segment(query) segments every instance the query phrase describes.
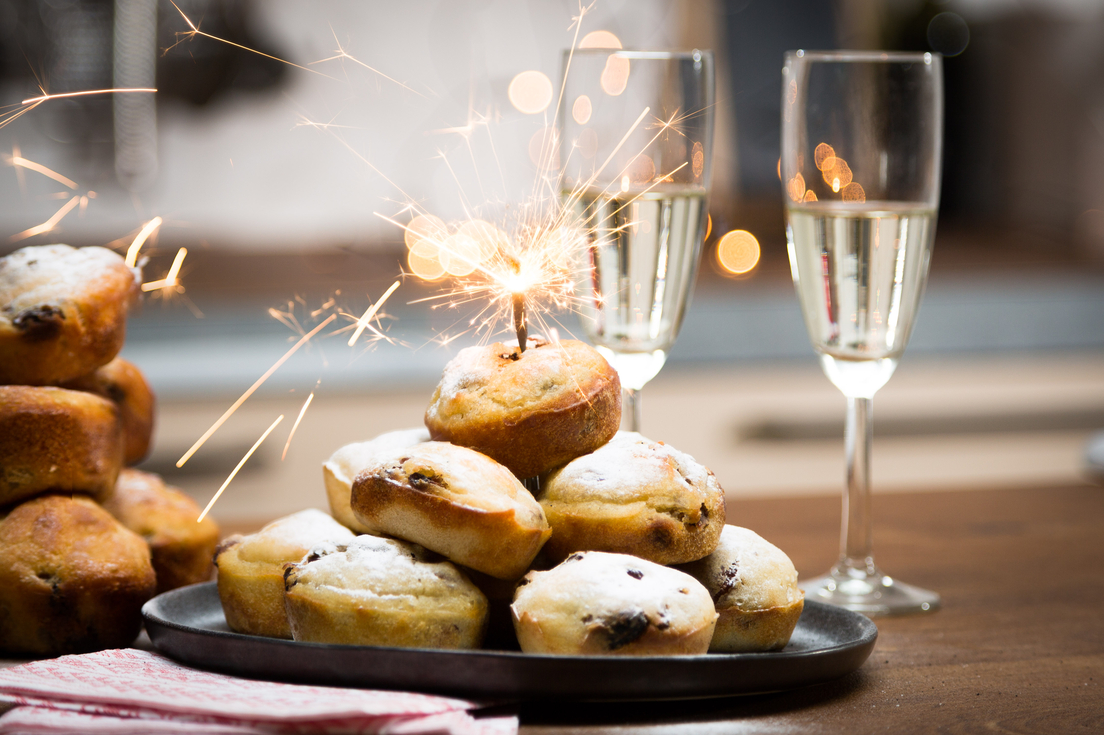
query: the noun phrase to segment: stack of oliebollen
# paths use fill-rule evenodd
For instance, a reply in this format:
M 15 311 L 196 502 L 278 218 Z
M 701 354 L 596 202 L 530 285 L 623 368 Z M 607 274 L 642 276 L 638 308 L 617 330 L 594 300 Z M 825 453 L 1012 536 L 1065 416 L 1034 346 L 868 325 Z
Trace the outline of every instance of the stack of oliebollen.
M 280 519 L 253 535 L 226 539 L 216 553 L 220 599 L 229 625 L 239 632 L 313 642 L 429 648 L 498 648 L 566 655 L 657 655 L 780 650 L 788 643 L 804 604 L 793 564 L 784 553 L 751 531 L 726 524 L 724 493 L 713 473 L 683 452 L 635 433 L 620 432 L 621 390 L 617 374 L 596 350 L 578 341 L 547 342 L 534 337 L 524 350 L 499 343 L 464 349 L 447 366 L 424 417 L 425 428 L 400 430 L 338 449 L 322 468 L 332 515 L 310 509 Z M 539 477 L 536 497 L 522 482 Z
M 164 484 L 159 476 L 128 468 L 143 459 L 149 450 L 154 420 L 154 396 L 139 368 L 117 356 L 124 343 L 127 314 L 140 298 L 140 269 L 128 267 L 120 255 L 101 247 L 74 248 L 59 244 L 24 248 L 0 259 L 0 653 L 10 656 L 52 656 L 128 646 L 141 630 L 141 605 L 158 592 L 209 579 L 219 528 L 212 522 L 195 523 L 200 510 L 188 496 Z

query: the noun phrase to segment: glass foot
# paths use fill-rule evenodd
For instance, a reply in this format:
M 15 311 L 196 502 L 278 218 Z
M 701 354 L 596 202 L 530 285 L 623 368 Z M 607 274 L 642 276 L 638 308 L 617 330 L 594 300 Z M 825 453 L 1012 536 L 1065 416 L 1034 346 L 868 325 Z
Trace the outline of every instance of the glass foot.
M 799 587 L 805 591 L 805 598 L 835 605 L 871 616 L 912 614 L 937 611 L 941 605 L 941 598 L 937 593 L 902 583 L 883 573 L 871 562 L 866 565 L 851 565 L 844 563 L 836 564 L 827 575 L 812 579 L 799 581 Z

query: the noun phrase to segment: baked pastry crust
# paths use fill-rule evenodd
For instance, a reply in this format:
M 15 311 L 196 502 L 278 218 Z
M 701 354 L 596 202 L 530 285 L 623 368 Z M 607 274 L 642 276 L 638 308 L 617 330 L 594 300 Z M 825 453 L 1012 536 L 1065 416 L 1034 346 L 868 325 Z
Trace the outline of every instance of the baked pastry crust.
M 599 552 L 582 552 L 571 556 L 560 565 L 546 572 L 531 572 L 520 582 L 511 608 L 518 640 L 523 652 L 574 655 L 650 655 L 703 654 L 708 650 L 717 616 L 708 592 L 697 580 L 679 571 L 628 555 Z
M 463 349 L 445 368 L 425 415 L 425 423 L 433 438 L 472 448 L 500 462 L 521 479 L 541 475 L 605 444 L 617 432 L 621 417 L 621 389 L 618 374 L 594 348 L 572 339 L 553 343 L 531 338 L 525 351 L 499 343 Z
M 351 508 L 351 491 L 352 483 L 357 474 L 367 466 L 377 452 L 397 448 L 403 448 L 431 440 L 427 429 L 419 427 L 411 429 L 388 432 L 368 441 L 345 445 L 336 451 L 323 465 L 323 476 L 331 512 L 336 520 L 357 533 L 368 533 L 369 529 L 357 519 Z
M 677 567 L 700 581 L 709 591 L 720 617 L 709 650 L 719 652 L 741 652 L 781 650 L 787 645 L 803 609 L 804 596 L 797 584 L 797 572 L 789 556 L 749 529 L 733 526 L 725 526 L 717 549 L 706 558 Z
M 35 498 L 15 507 L 0 523 L 0 650 L 17 655 L 52 656 L 128 646 L 136 637 L 141 627 L 141 607 L 154 593 L 156 583 L 146 542 L 123 526 L 88 497 L 51 495 Z
M 551 532 L 540 505 L 508 469 L 474 450 L 441 442 L 429 442 L 381 453 L 353 480 L 351 506 L 358 520 L 373 533 L 384 534 L 415 542 L 456 562 L 501 579 L 516 579 L 524 573 Z
M 291 638 L 292 634 L 288 623 L 284 600 L 284 566 L 300 561 L 316 546 L 324 542 L 345 543 L 356 536 L 328 515 L 316 509 L 308 509 L 279 519 L 269 524 L 256 533 L 248 536 L 235 535 L 223 541 L 215 552 L 215 564 L 218 570 L 217 585 L 221 603 L 228 625 L 237 632 L 270 637 Z
M 0 385 L 0 506 L 11 504 L 47 491 L 75 492 L 86 493 L 100 500 L 106 499 L 113 491 L 123 460 L 123 442 L 116 406 L 111 402 L 93 394 L 54 387 Z
M 57 385 L 89 373 L 112 360 L 123 346 L 128 307 L 139 295 L 140 270 L 126 266 L 124 259 L 112 251 L 99 247 L 72 248 L 66 244 L 24 247 L 0 259 L 0 384 Z
M 103 504 L 104 508 L 126 527 L 143 538 L 150 547 L 152 564 L 156 574 L 158 593 L 209 580 L 213 571 L 213 556 L 219 537 L 219 527 L 209 516 L 197 523 L 201 510 L 193 499 L 179 490 L 166 485 L 160 475 L 124 468 L 120 473 L 113 496 Z
M 141 371 L 132 363 L 120 357 L 116 358 L 91 373 L 66 383 L 63 387 L 89 392 L 113 401 L 117 405 L 125 440 L 124 462 L 127 466 L 139 463 L 148 455 L 154 426 L 155 408 L 155 397 L 152 390 Z
M 486 597 L 452 564 L 418 546 L 398 540 L 363 535 L 343 544 L 318 546 L 303 561 L 288 566 L 285 573 L 286 607 L 293 638 L 298 641 L 341 644 L 448 649 L 472 649 L 480 647 L 486 626 L 488 605 Z
M 713 473 L 686 454 L 660 442 L 653 442 L 634 432 L 619 432 L 609 443 L 555 471 L 542 481 L 539 499 L 554 533 L 541 555 L 554 563 L 577 551 L 592 550 L 631 554 L 664 565 L 691 561 L 706 556 L 716 548 L 725 520 L 725 496 Z

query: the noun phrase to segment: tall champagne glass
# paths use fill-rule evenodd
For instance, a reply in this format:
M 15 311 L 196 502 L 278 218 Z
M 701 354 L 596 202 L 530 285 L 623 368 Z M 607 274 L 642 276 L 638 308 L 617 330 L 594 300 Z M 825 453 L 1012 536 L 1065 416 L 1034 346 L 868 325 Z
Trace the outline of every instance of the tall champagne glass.
M 707 219 L 707 201 L 711 172 L 714 78 L 711 52 L 651 52 L 586 49 L 566 53 L 563 104 L 558 114 L 562 165 L 562 194 L 566 210 L 584 230 L 588 245 L 587 261 L 577 285 L 583 331 L 618 372 L 625 392 L 625 422 L 631 430 L 640 431 L 639 391 L 661 370 L 681 326 L 697 270 Z
M 929 611 L 939 607 L 939 595 L 897 581 L 876 567 L 872 552 L 870 480 L 873 396 L 891 377 L 908 341 L 927 276 L 937 214 L 941 163 L 943 95 L 941 57 L 926 53 L 838 52 L 787 52 L 783 71 L 781 175 L 786 207 L 786 227 L 791 270 L 808 332 L 826 375 L 847 397 L 846 472 L 840 559 L 826 576 L 802 583 L 809 597 L 873 615 Z

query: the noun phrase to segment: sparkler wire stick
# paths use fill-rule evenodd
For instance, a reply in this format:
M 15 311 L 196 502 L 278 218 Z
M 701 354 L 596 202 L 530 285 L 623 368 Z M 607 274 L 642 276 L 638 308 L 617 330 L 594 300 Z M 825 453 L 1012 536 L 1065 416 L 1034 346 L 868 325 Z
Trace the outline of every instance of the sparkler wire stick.
M 197 523 L 202 521 L 226 488 L 246 462 L 274 429 L 283 419 L 285 415 L 281 414 L 268 428 L 246 454 L 230 474 L 197 519 Z
M 519 345 L 519 353 L 525 352 L 528 335 L 527 330 L 527 323 L 524 306 L 524 293 L 514 293 L 512 300 L 512 304 L 514 327 L 516 332 Z
M 304 344 L 336 318 L 337 314 L 332 314 L 321 323 L 305 335 L 260 377 L 200 438 L 176 463 L 176 467 L 182 467 L 191 457 L 256 390 Z

